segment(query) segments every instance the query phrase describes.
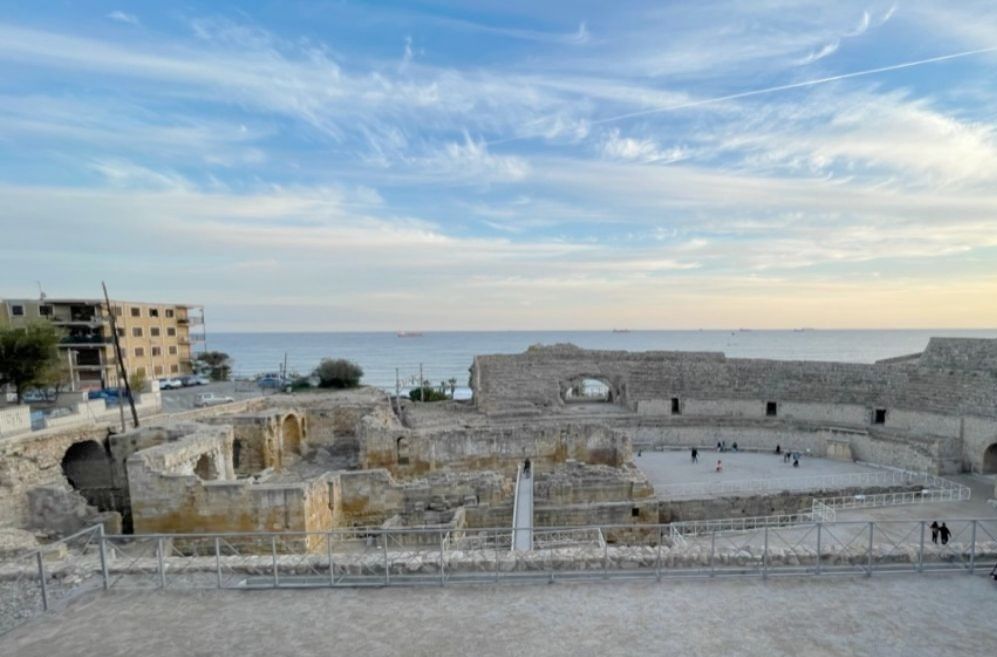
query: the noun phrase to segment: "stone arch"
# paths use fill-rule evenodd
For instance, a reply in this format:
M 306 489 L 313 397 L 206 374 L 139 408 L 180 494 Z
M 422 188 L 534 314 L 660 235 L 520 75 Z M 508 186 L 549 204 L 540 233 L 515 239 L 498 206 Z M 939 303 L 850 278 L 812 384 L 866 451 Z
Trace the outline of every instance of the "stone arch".
M 198 459 L 194 466 L 194 473 L 201 479 L 207 481 L 216 480 L 220 477 L 217 465 L 210 454 L 202 454 Z
M 608 378 L 600 375 L 582 374 L 566 380 L 560 384 L 562 400 L 567 403 L 613 403 L 618 401 L 620 397 L 620 389 Z
M 997 473 L 997 442 L 987 447 L 983 454 L 982 467 L 982 473 L 987 474 L 993 474 Z
M 72 444 L 61 459 L 62 472 L 71 486 L 83 496 L 89 504 L 103 510 L 114 509 L 113 491 L 114 490 L 110 459 L 102 446 L 93 439 Z
M 398 465 L 408 465 L 410 462 L 410 445 L 409 438 L 403 436 L 396 439 L 396 460 Z
M 283 451 L 286 455 L 291 453 L 300 455 L 302 452 L 302 435 L 300 422 L 298 417 L 293 414 L 288 414 L 283 419 L 281 423 L 281 431 Z

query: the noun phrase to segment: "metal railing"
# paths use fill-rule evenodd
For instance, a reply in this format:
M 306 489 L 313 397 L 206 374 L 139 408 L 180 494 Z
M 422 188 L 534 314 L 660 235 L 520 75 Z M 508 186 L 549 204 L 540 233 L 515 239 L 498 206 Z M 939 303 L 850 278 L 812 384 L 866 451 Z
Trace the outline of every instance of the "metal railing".
M 924 488 L 946 488 L 958 485 L 930 474 L 900 470 L 886 470 L 877 472 L 824 475 L 746 480 L 680 483 L 654 487 L 657 497 L 665 499 L 688 499 L 703 496 L 763 493 L 767 492 L 821 490 L 833 488 L 861 488 L 888 487 L 920 485 Z
M 682 536 L 694 536 L 713 532 L 728 533 L 752 531 L 765 527 L 783 527 L 818 522 L 832 522 L 837 520 L 837 510 L 970 500 L 971 488 L 931 475 L 908 473 L 913 477 L 935 487 L 911 491 L 903 491 L 817 498 L 813 500 L 811 510 L 794 514 L 784 514 L 673 522 L 669 526 L 669 536 L 675 542 Z
M 537 548 L 529 552 L 509 551 L 511 529 L 463 529 L 459 537 L 444 529 L 354 529 L 323 532 L 127 535 L 104 535 L 98 527 L 0 564 L 0 582 L 5 600 L 14 600 L 17 614 L 5 619 L 2 631 L 83 592 L 101 589 L 167 589 L 172 590 L 445 585 L 482 582 L 581 580 L 620 578 L 695 578 L 699 577 L 911 573 L 934 571 L 987 572 L 997 557 L 997 519 L 947 520 L 951 535 L 947 543 L 933 542 L 925 521 L 818 522 L 786 527 L 764 527 L 734 535 L 716 531 L 671 542 L 668 525 L 616 525 L 538 529 Z

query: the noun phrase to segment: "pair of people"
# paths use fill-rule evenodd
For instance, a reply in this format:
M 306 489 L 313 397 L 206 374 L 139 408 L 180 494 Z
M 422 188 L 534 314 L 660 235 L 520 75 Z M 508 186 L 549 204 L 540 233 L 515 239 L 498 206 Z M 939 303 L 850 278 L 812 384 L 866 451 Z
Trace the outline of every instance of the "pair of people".
M 934 520 L 930 526 L 931 532 L 931 539 L 933 544 L 938 544 L 940 539 L 941 545 L 946 545 L 950 539 L 951 531 L 943 521 L 940 525 Z

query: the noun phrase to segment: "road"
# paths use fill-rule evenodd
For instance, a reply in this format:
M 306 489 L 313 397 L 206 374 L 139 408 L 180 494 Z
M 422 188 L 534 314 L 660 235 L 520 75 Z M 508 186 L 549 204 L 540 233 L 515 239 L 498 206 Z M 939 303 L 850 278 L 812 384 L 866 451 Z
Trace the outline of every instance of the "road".
M 231 397 L 235 400 L 239 400 L 269 394 L 269 390 L 262 390 L 253 382 L 242 381 L 230 382 L 214 382 L 206 385 L 194 386 L 176 389 L 165 390 L 161 392 L 163 411 L 169 413 L 178 412 L 193 409 L 195 400 L 198 395 L 204 393 L 213 393 L 218 396 Z

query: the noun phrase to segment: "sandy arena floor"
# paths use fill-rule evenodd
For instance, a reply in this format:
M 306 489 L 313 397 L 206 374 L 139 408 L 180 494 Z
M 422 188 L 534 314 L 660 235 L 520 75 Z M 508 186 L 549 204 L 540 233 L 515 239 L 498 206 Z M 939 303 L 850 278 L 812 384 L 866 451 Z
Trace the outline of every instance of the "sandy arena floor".
M 963 575 L 939 575 L 833 579 L 727 580 L 654 583 L 630 582 L 421 589 L 165 593 L 105 593 L 84 597 L 59 613 L 39 619 L 0 638 L 0 654 L 21 657 L 75 657 L 79 655 L 167 657 L 259 657 L 319 655 L 486 657 L 493 655 L 556 656 L 670 655 L 693 656 L 839 656 L 912 657 L 932 655 L 983 657 L 993 655 L 997 640 L 997 586 L 988 579 Z
M 799 469 L 783 462 L 783 457 L 768 453 L 700 451 L 698 464 L 691 463 L 690 450 L 644 451 L 638 458 L 635 453 L 634 461 L 656 489 L 671 484 L 787 478 L 804 479 L 811 476 L 834 475 L 856 473 L 876 473 L 884 471 L 864 465 L 820 458 L 803 457 Z M 717 459 L 723 460 L 724 470 L 720 473 L 714 472 Z

